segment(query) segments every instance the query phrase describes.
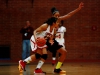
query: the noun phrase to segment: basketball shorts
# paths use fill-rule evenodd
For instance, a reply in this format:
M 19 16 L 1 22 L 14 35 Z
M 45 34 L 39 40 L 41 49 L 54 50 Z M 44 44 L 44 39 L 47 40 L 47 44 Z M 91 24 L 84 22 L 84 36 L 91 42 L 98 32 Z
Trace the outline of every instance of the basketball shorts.
M 47 50 L 53 53 L 57 52 L 57 50 L 58 50 L 62 47 L 64 47 L 58 43 L 55 39 L 54 40 L 53 38 L 54 42 L 52 46 L 51 43 L 50 44 L 48 39 L 46 43 L 47 47 Z

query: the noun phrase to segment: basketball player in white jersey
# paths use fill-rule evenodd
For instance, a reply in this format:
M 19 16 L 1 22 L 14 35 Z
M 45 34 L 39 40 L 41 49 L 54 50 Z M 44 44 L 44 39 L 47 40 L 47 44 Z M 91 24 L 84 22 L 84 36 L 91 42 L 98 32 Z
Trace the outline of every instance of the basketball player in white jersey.
M 63 21 L 64 23 L 63 19 L 59 25 L 58 30 L 57 28 L 57 32 L 55 36 L 55 39 L 58 43 L 59 41 L 59 44 L 63 46 L 65 49 L 65 40 L 64 35 L 66 31 L 66 27 L 63 26 Z M 53 66 L 56 62 L 56 53 L 53 53 L 52 56 L 52 64 Z M 59 55 L 60 57 L 60 54 Z
M 31 42 L 31 47 L 32 51 L 33 51 L 36 53 L 23 60 L 20 60 L 19 63 L 19 70 L 20 72 L 25 71 L 25 65 L 31 62 L 37 60 L 35 59 L 40 59 L 38 64 L 34 72 L 35 73 L 43 73 L 42 69 L 41 68 L 41 67 L 47 58 L 47 45 L 45 44 L 44 46 L 40 47 L 37 45 L 36 41 L 38 37 L 44 37 L 46 39 L 51 39 L 49 41 L 52 46 L 53 42 L 52 39 L 56 30 L 57 29 L 54 29 L 58 27 L 57 18 L 53 17 L 50 18 L 46 21 L 47 22 L 43 24 L 35 30 L 34 31 L 34 32 L 30 40 Z
M 61 46 L 62 44 L 65 49 L 65 42 L 64 35 L 66 31 L 66 27 L 63 26 L 63 21 L 62 19 L 61 24 L 59 24 L 59 26 L 57 30 L 56 36 L 55 37 L 57 38 L 55 38 L 57 41 L 57 43 L 58 41 Z

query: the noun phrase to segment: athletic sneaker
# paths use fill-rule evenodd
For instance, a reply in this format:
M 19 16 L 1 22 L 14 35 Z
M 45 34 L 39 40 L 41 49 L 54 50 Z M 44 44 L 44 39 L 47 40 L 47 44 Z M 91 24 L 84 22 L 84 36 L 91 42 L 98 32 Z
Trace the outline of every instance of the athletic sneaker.
M 41 69 L 38 68 L 34 70 L 34 73 L 43 73 Z
M 20 60 L 19 63 L 19 68 L 18 66 L 19 70 L 20 71 L 26 71 L 25 68 L 26 62 L 22 60 Z
M 56 64 L 56 60 L 52 60 L 52 65 L 55 65 Z
M 45 73 L 47 72 L 43 72 L 42 69 L 38 68 L 34 70 L 34 73 Z
M 54 69 L 54 73 L 61 73 L 59 72 L 63 70 L 59 69 Z

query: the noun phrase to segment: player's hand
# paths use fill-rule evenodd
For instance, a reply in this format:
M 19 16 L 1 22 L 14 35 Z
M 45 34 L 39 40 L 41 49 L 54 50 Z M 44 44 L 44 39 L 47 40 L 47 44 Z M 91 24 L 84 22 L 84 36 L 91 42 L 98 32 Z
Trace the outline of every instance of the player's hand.
M 52 46 L 54 43 L 54 41 L 53 40 L 49 40 L 49 42 Z
M 82 1 L 79 5 L 79 7 L 80 9 L 84 7 L 84 3 Z

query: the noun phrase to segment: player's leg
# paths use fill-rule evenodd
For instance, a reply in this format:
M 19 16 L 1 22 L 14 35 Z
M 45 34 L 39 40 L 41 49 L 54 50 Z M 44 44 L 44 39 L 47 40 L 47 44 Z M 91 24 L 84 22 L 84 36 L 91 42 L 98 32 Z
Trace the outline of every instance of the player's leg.
M 54 66 L 56 62 L 56 52 L 53 52 L 52 55 L 52 65 Z
M 41 57 L 41 52 L 39 53 L 40 52 L 36 53 L 35 53 L 32 55 L 23 60 L 20 60 L 19 63 L 19 71 L 25 71 L 25 68 L 26 64 L 27 64 L 36 60 L 36 59 L 40 59 Z M 41 51 L 40 49 L 39 51 Z
M 41 68 L 45 61 L 46 61 L 47 57 L 47 51 L 45 47 L 42 51 L 41 59 L 40 59 L 36 68 L 34 72 L 35 73 L 44 73 Z
M 61 54 L 61 55 L 56 66 L 54 70 L 55 73 L 60 73 L 62 71 L 61 68 L 62 65 L 66 57 L 67 51 L 66 52 L 65 48 L 62 47 L 56 51 Z

